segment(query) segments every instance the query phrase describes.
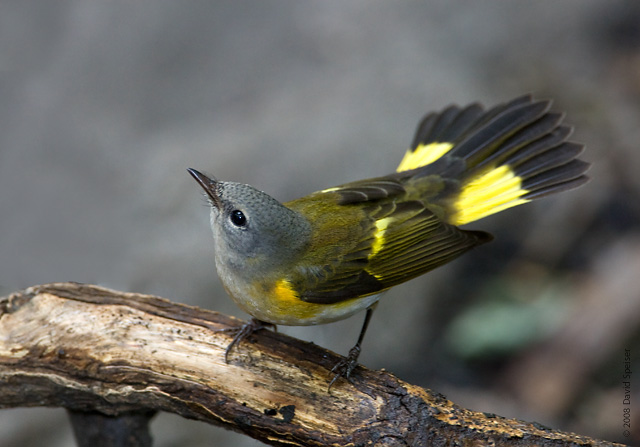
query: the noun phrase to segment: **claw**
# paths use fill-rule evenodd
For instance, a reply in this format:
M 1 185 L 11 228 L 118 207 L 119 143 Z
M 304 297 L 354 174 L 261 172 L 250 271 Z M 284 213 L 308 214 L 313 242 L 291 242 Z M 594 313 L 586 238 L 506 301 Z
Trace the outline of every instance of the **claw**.
M 328 393 L 330 393 L 332 387 L 335 382 L 340 378 L 344 378 L 350 382 L 351 382 L 350 376 L 353 371 L 358 365 L 357 360 L 360 354 L 361 350 L 360 344 L 356 344 L 349 352 L 348 356 L 340 361 L 332 368 L 331 372 L 335 374 L 328 387 Z
M 225 363 L 229 363 L 229 355 L 233 347 L 243 340 L 251 335 L 256 331 L 270 327 L 275 331 L 277 331 L 277 325 L 252 318 L 250 320 L 239 327 L 222 329 L 217 332 L 235 333 L 234 337 L 225 350 L 225 356 L 224 354 Z
M 357 361 L 361 351 L 361 345 L 370 320 L 377 303 L 375 303 L 367 309 L 364 321 L 356 344 L 350 350 L 347 357 L 340 361 L 332 368 L 331 372 L 335 374 L 328 387 L 328 393 L 330 393 L 332 385 L 341 377 L 352 383 L 350 378 L 351 374 L 358 364 Z

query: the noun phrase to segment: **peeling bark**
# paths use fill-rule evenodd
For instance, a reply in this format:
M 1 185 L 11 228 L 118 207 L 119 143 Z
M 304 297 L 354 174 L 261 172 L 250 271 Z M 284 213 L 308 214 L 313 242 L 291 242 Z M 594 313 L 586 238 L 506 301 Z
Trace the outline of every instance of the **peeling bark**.
M 241 432 L 271 445 L 330 446 L 345 445 L 418 446 L 422 445 L 467 446 L 612 446 L 619 445 L 569 433 L 558 432 L 535 424 L 467 410 L 456 405 L 440 394 L 404 382 L 386 372 L 358 368 L 352 383 L 340 381 L 327 393 L 330 370 L 339 359 L 336 355 L 315 345 L 265 330 L 258 332 L 232 352 L 229 365 L 224 362 L 224 352 L 231 336 L 218 330 L 241 325 L 240 321 L 214 312 L 177 304 L 152 296 L 119 292 L 95 286 L 71 283 L 56 283 L 32 287 L 0 299 L 0 407 L 37 406 L 65 407 L 74 413 L 86 412 L 118 417 L 128 414 L 148 415 L 150 411 L 167 411 Z

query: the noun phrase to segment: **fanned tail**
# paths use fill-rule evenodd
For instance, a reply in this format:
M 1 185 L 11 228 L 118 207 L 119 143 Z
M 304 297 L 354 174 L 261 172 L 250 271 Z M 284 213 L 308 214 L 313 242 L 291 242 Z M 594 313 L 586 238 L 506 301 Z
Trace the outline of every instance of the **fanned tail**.
M 478 103 L 465 107 L 451 106 L 439 113 L 428 114 L 419 125 L 413 142 L 397 169 L 398 172 L 415 171 L 416 176 L 439 175 L 446 182 L 447 186 L 437 203 L 447 210 L 447 223 L 462 225 L 544 196 L 577 187 L 589 180 L 585 175 L 589 164 L 576 158 L 583 151 L 583 146 L 567 140 L 573 129 L 562 124 L 563 113 L 549 112 L 551 101 L 535 101 L 529 94 L 485 111 Z

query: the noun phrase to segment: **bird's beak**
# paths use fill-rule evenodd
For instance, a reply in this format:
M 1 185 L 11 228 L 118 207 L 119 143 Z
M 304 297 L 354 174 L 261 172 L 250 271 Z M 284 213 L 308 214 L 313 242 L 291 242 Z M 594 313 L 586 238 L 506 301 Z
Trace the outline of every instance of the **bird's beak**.
M 210 199 L 212 205 L 221 210 L 221 201 L 219 196 L 217 192 L 217 188 L 216 186 L 218 182 L 215 178 L 211 178 L 192 168 L 187 168 L 188 171 L 203 189 L 207 195 Z

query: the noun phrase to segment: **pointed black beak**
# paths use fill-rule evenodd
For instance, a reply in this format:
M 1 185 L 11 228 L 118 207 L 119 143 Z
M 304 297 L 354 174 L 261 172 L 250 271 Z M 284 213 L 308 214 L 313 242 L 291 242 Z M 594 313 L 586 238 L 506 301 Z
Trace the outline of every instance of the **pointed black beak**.
M 216 189 L 217 181 L 215 178 L 211 178 L 192 168 L 188 168 L 187 170 L 193 177 L 203 189 L 211 201 L 212 205 L 219 209 L 221 208 L 221 203 L 220 198 L 217 193 L 217 187 Z

